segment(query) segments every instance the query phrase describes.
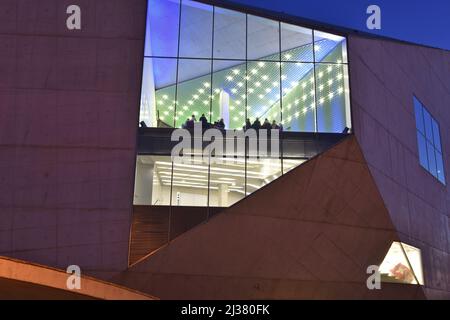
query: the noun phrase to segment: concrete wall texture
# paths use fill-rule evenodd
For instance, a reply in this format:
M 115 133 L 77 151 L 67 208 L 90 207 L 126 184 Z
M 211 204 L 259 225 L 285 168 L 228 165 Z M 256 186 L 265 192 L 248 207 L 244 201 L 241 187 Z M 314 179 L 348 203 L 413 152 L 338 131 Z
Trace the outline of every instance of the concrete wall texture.
M 76 0 L 82 11 L 82 30 L 70 31 L 66 28 L 66 8 L 75 1 L 63 0 L 0 0 L 0 255 L 11 256 L 65 269 L 70 264 L 80 265 L 83 272 L 105 278 L 127 267 L 128 248 L 134 174 L 136 130 L 138 116 L 146 8 L 146 0 Z
M 129 235 L 131 221 L 137 125 L 145 28 L 146 0 L 0 0 L 0 254 L 62 268 L 76 263 L 88 274 L 108 279 L 127 268 Z M 417 149 L 413 101 L 413 95 L 417 96 L 439 122 L 447 177 L 449 177 L 450 121 L 450 52 L 386 40 L 364 38 L 350 34 L 348 44 L 351 81 L 353 124 L 356 139 L 398 235 L 402 241 L 422 249 L 426 296 L 433 298 L 447 297 L 450 290 L 450 194 L 446 186 L 442 185 L 419 165 Z M 66 7 L 75 2 L 82 8 L 82 31 L 69 31 L 66 27 Z
M 417 96 L 440 124 L 442 148 L 448 183 L 449 172 L 450 126 L 450 52 L 384 40 L 367 39 L 350 35 L 349 40 L 349 56 L 351 75 L 352 107 L 354 130 L 372 174 L 393 222 L 402 241 L 417 247 L 421 247 L 427 296 L 431 298 L 449 297 L 450 287 L 450 190 L 419 165 L 413 101 L 413 95 Z

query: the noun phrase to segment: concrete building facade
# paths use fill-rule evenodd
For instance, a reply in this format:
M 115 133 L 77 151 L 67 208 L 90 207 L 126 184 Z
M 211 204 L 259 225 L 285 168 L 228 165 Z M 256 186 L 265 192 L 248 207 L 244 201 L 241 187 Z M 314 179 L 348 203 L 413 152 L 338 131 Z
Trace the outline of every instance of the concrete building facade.
M 183 203 L 187 187 L 202 187 L 197 183 L 183 184 L 175 190 L 176 168 L 173 164 L 166 203 L 136 203 L 135 179 L 140 157 L 150 156 L 171 137 L 164 132 L 179 127 L 188 115 L 178 122 L 174 112 L 172 125 L 159 114 L 151 120 L 144 119 L 151 128 L 137 129 L 142 116 L 142 84 L 146 82 L 146 60 L 166 60 L 165 71 L 170 70 L 170 61 L 176 61 L 176 79 L 160 87 L 175 91 L 175 111 L 182 98 L 181 72 L 186 69 L 186 81 L 203 79 L 202 66 L 183 68 L 182 60 L 201 60 L 194 40 L 185 50 L 195 56 L 182 57 L 183 29 L 183 19 L 196 16 L 183 7 L 198 8 L 190 1 L 142 0 L 76 0 L 82 11 L 82 30 L 68 30 L 66 8 L 72 1 L 50 0 L 29 1 L 3 0 L 0 6 L 0 255 L 62 269 L 75 263 L 87 275 L 110 281 L 164 299 L 300 298 L 327 299 L 357 298 L 378 299 L 389 298 L 450 299 L 450 195 L 444 177 L 448 171 L 450 140 L 450 52 L 382 38 L 375 38 L 341 30 L 334 32 L 319 25 L 305 25 L 299 17 L 279 15 L 223 3 L 234 19 L 245 16 L 245 57 L 211 57 L 211 70 L 206 72 L 212 90 L 220 71 L 241 68 L 250 76 L 251 64 L 279 66 L 280 102 L 269 103 L 293 118 L 288 123 L 275 112 L 268 114 L 285 128 L 284 140 L 312 141 L 321 147 L 305 157 L 281 155 L 281 174 L 249 191 L 250 178 L 247 159 L 242 190 L 226 197 L 226 206 L 209 166 L 206 195 L 195 192 L 195 202 Z M 312 74 L 315 131 L 288 113 L 282 66 L 291 63 L 282 56 L 288 52 L 304 54 L 305 59 L 291 62 L 309 67 L 294 81 L 297 86 L 307 74 Z M 178 53 L 170 59 L 147 54 L 153 4 L 168 2 L 179 4 Z M 408 284 L 383 280 L 381 290 L 369 290 L 366 285 L 368 266 L 383 264 L 393 243 L 399 243 L 414 277 Z M 249 48 L 251 20 L 260 16 L 278 25 L 280 38 L 277 58 L 261 53 L 267 59 L 251 57 Z M 347 69 L 348 99 L 335 101 L 337 91 L 328 91 L 329 107 L 342 110 L 337 119 L 332 111 L 320 118 L 320 73 L 329 74 L 322 66 Z M 424 168 L 417 109 L 430 116 L 431 128 L 436 122 L 440 145 L 431 141 L 426 153 L 428 168 Z M 311 31 L 311 41 L 295 48 L 291 44 L 283 50 L 283 24 L 303 27 Z M 341 37 L 319 61 L 317 38 L 323 31 Z M 223 9 L 211 0 L 197 4 L 211 15 L 213 28 L 218 22 Z M 248 88 L 256 88 L 256 82 L 246 79 L 244 96 L 250 111 L 256 108 Z M 405 250 L 407 245 L 420 250 L 420 274 Z M 348 62 L 332 60 L 335 47 L 346 54 Z M 241 64 L 223 64 L 215 69 L 216 60 L 239 60 Z M 320 45 L 322 49 L 336 38 L 324 38 Z M 209 110 L 215 112 L 215 98 L 211 95 Z M 231 115 L 227 129 L 236 129 Z M 223 116 L 223 98 L 217 106 Z M 224 87 L 222 96 L 234 94 Z M 237 115 L 236 125 L 246 117 Z M 430 169 L 431 156 L 434 160 L 434 170 Z M 158 157 L 161 172 L 165 168 Z M 350 132 L 340 133 L 345 126 Z

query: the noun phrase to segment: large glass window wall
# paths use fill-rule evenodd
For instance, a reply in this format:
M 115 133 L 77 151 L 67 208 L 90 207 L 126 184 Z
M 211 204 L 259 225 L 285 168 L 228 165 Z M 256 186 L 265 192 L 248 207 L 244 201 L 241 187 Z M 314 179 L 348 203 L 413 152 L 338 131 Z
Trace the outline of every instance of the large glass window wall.
M 194 116 L 196 121 L 204 114 L 210 125 L 222 118 L 226 129 L 242 129 L 247 119 L 253 124 L 257 118 L 263 123 L 265 119 L 286 131 L 301 132 L 342 132 L 346 127 L 351 128 L 346 39 L 341 36 L 188 0 L 149 0 L 140 114 L 140 120 L 150 127 L 164 127 L 181 128 Z

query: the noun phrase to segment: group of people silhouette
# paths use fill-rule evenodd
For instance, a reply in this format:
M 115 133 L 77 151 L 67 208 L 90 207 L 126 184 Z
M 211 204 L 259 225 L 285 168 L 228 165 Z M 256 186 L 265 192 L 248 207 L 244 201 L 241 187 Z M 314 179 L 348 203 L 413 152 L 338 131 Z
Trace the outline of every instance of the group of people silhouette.
M 202 124 L 202 129 L 216 128 L 217 129 L 221 130 L 225 130 L 225 124 L 223 119 L 218 120 L 213 123 L 209 123 L 205 115 L 206 114 L 202 114 L 199 120 Z M 183 129 L 194 129 L 194 125 L 197 120 L 195 115 L 193 114 L 190 119 L 188 118 L 182 126 Z
M 266 118 L 262 124 L 261 123 L 258 117 L 257 117 L 253 123 L 253 125 L 248 117 L 246 120 L 246 122 L 244 126 L 243 125 L 243 130 L 253 129 L 258 130 L 262 129 L 269 130 L 273 129 L 276 130 L 282 130 L 283 128 L 281 124 L 279 124 L 274 120 L 271 122 Z
M 253 123 L 247 117 L 245 124 L 242 129 L 244 130 L 253 129 L 258 130 L 262 129 L 269 130 L 273 129 L 276 130 L 282 130 L 283 128 L 281 124 L 279 124 L 274 120 L 271 122 L 266 118 L 262 124 L 258 117 L 257 117 Z M 215 128 L 221 130 L 225 130 L 225 124 L 223 118 L 213 123 L 209 123 L 207 118 L 206 118 L 205 114 L 202 114 L 198 121 L 202 123 L 202 129 Z M 193 114 L 190 119 L 189 117 L 182 126 L 183 129 L 194 129 L 194 125 L 197 120 L 195 115 Z

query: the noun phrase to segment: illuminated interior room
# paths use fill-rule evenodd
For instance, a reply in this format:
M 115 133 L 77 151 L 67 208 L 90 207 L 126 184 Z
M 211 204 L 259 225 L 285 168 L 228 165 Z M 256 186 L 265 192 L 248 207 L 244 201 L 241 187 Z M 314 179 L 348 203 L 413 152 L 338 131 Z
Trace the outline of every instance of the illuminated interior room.
M 220 210 L 231 206 L 338 142 L 351 129 L 350 100 L 346 38 L 339 35 L 189 0 L 149 0 L 148 7 L 142 83 L 134 197 L 135 222 L 144 225 L 152 225 L 151 234 L 161 234 L 155 242 L 154 249 L 170 240 L 179 225 L 191 226 L 208 218 Z M 203 115 L 208 126 L 214 127 L 219 121 L 223 122 L 222 133 L 243 131 L 246 124 L 254 125 L 255 120 L 266 122 L 281 133 L 278 143 L 279 155 L 250 157 L 247 145 L 245 153 L 237 155 L 226 150 L 221 156 L 210 155 L 212 161 L 205 162 L 196 157 L 180 163 L 171 162 L 171 134 L 175 129 L 186 128 L 189 121 L 199 122 Z M 258 146 L 263 141 L 258 134 Z
M 252 123 L 257 118 L 282 125 L 285 131 L 312 132 L 341 132 L 346 127 L 351 127 L 346 46 L 346 39 L 340 36 L 192 1 L 150 0 L 148 15 L 140 115 L 140 120 L 152 127 L 180 128 L 185 121 L 193 115 L 198 119 L 203 113 L 210 123 L 224 118 L 225 129 L 241 129 L 248 117 Z
M 351 129 L 346 41 L 345 37 L 193 1 L 150 0 L 148 14 L 140 114 L 140 118 L 148 127 L 165 128 L 179 128 L 194 115 L 197 121 L 204 114 L 210 124 L 223 118 L 226 130 L 242 130 L 247 118 L 252 124 L 258 117 L 261 123 L 266 119 L 280 126 L 284 132 L 306 132 L 341 133 L 346 127 Z M 291 159 L 258 159 L 245 165 L 245 159 L 235 159 L 225 158 L 225 163 L 218 167 L 196 164 L 174 167 L 173 173 L 168 152 L 165 156 L 139 155 L 137 161 L 137 177 L 136 181 L 135 204 L 158 205 L 229 206 L 305 160 L 302 156 Z M 170 193 L 170 183 L 173 189 Z

